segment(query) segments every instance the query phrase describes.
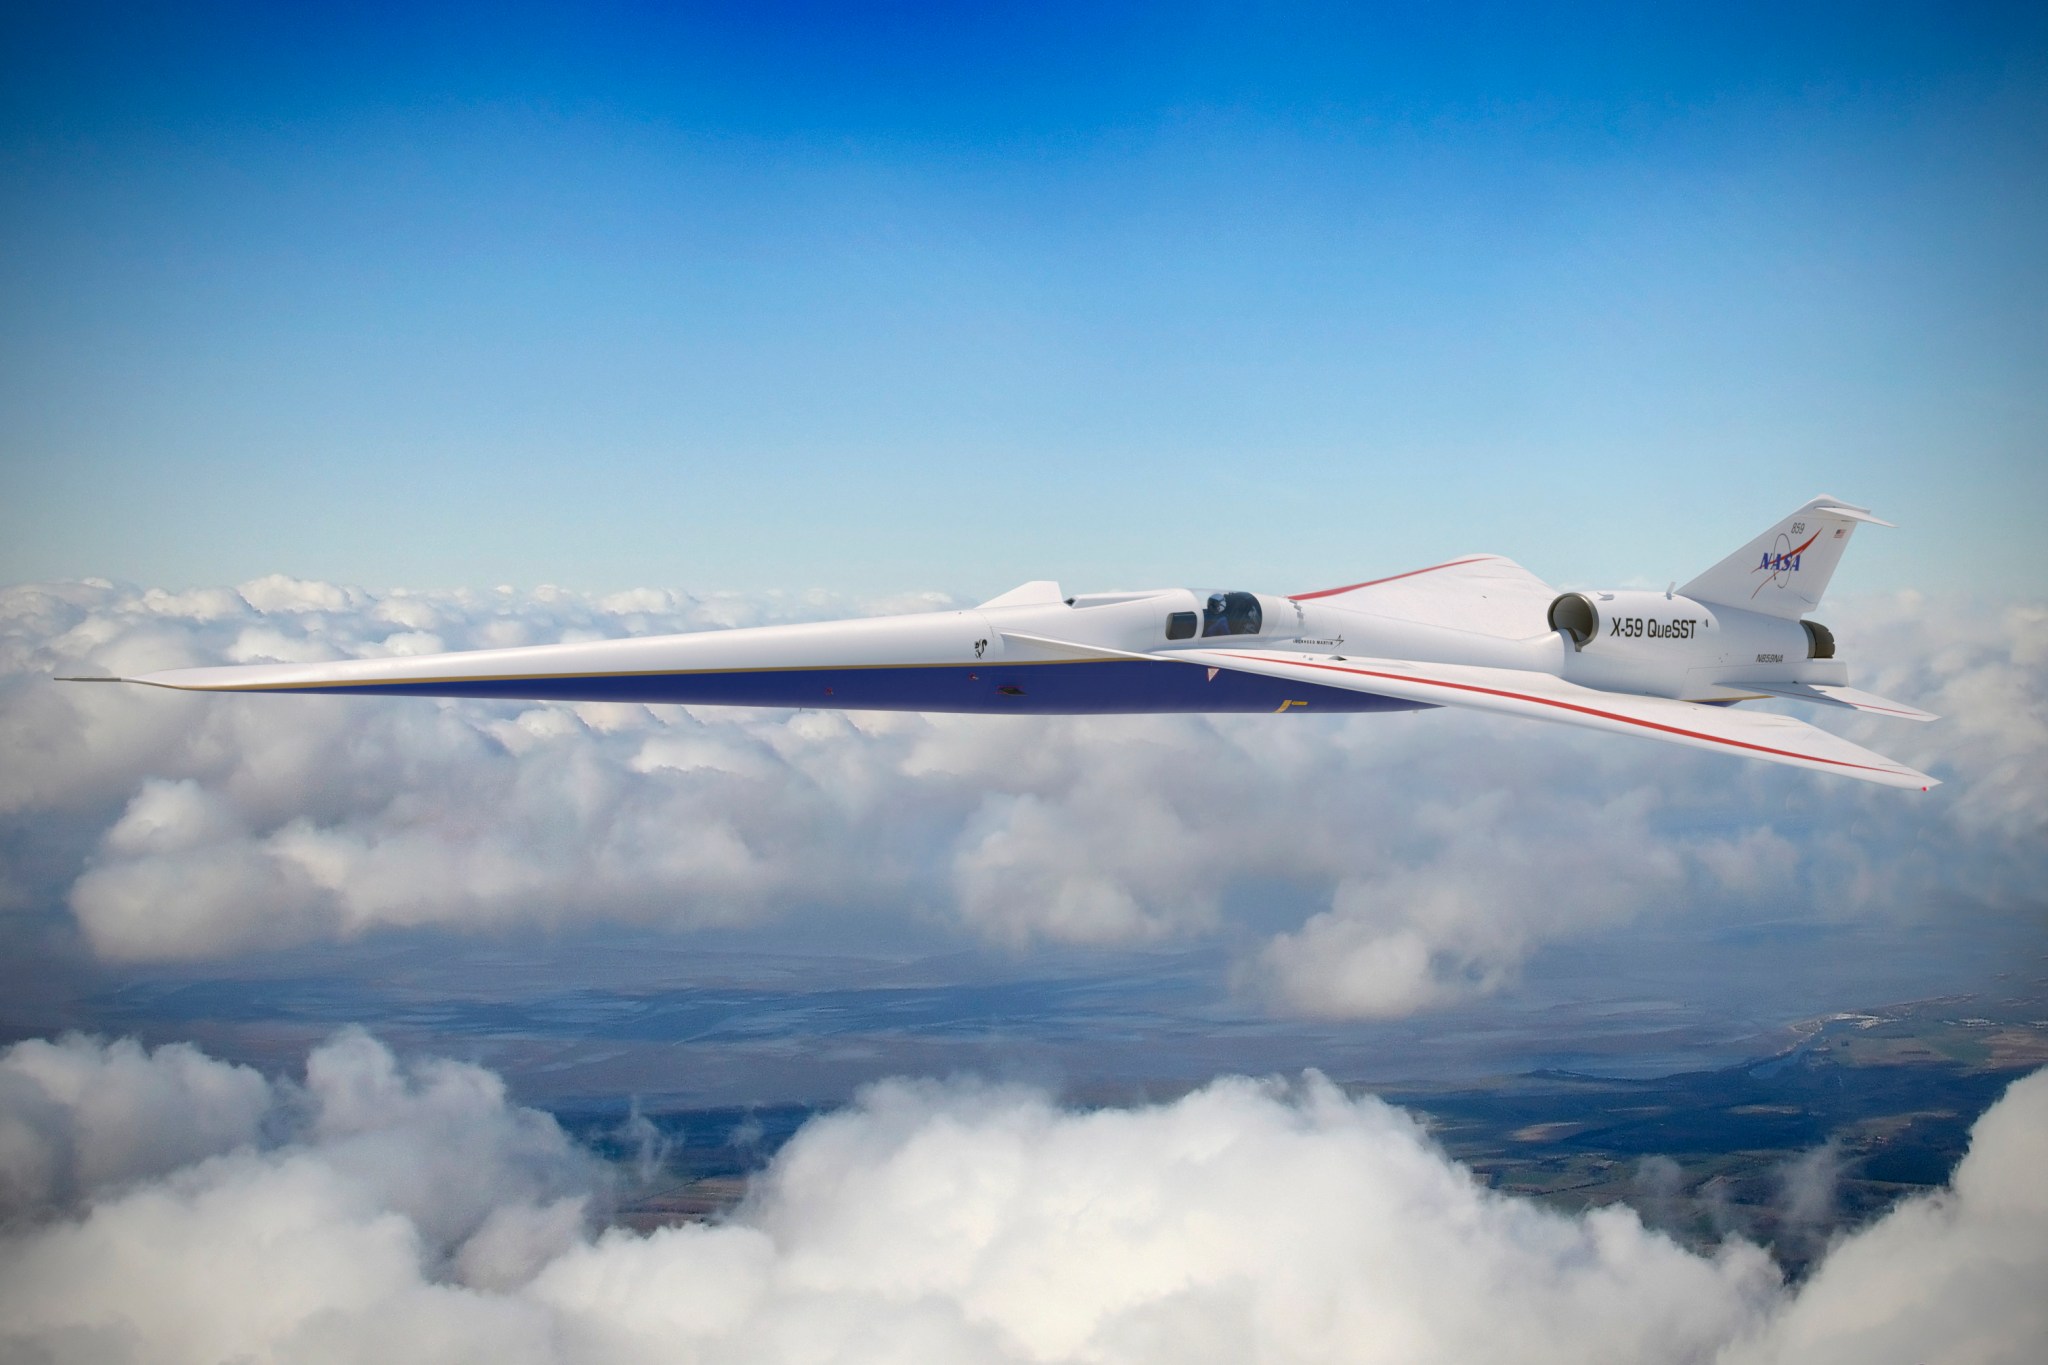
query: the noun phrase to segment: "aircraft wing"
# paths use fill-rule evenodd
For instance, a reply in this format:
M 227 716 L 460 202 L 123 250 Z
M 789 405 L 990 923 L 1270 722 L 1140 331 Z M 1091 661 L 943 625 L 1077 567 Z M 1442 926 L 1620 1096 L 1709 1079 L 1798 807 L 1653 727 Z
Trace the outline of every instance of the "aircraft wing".
M 1645 737 L 1899 787 L 1931 788 L 1938 780 L 1792 717 L 1663 698 L 1590 689 L 1545 673 L 1484 667 L 1229 649 L 1193 649 L 1151 656 L 1440 705 L 1455 705 Z
M 1294 595 L 1292 601 L 1323 601 L 1326 605 L 1388 618 L 1454 628 L 1511 639 L 1525 639 L 1548 631 L 1547 610 L 1559 591 L 1513 561 L 1498 555 L 1478 554 L 1379 579 Z

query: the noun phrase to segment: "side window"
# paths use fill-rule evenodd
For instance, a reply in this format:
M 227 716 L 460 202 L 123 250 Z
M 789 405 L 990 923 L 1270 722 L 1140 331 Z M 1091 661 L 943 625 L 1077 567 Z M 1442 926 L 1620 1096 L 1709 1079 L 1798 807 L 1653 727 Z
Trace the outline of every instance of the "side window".
M 1230 634 L 1259 634 L 1262 628 L 1262 611 L 1256 595 L 1246 592 L 1234 592 L 1227 595 Z
M 1210 595 L 1205 605 L 1203 627 L 1203 636 L 1259 634 L 1262 626 L 1262 613 L 1257 597 L 1249 592 L 1218 592 Z
M 1168 615 L 1166 629 L 1166 638 L 1170 640 L 1190 639 L 1196 635 L 1197 619 L 1195 612 L 1176 612 Z

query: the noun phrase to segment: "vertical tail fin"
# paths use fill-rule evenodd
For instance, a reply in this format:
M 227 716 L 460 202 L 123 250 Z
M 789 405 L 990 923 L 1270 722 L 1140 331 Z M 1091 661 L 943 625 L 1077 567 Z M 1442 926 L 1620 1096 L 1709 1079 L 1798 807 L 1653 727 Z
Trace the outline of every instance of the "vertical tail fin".
M 1863 509 L 1825 496 L 1810 501 L 1725 559 L 1684 585 L 1679 591 L 1696 600 L 1793 620 L 1817 606 L 1858 522 L 1890 526 Z

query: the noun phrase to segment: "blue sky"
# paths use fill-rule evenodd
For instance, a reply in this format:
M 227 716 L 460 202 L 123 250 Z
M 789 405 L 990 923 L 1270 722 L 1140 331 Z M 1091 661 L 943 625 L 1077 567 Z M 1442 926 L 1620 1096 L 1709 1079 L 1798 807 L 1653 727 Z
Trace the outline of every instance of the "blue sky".
M 12 6 L 0 53 L 0 582 L 99 575 L 177 587 L 281 572 L 377 586 L 519 584 L 991 592 L 1045 574 L 1085 588 L 1181 581 L 1299 590 L 1479 548 L 1507 552 L 1560 583 L 1684 578 L 1817 491 L 1866 502 L 1907 529 L 1867 540 L 1840 586 L 2041 591 L 2048 573 L 2038 517 L 2048 498 L 2048 24 L 2034 6 L 1579 7 L 1540 17 L 1516 7 L 1025 6 L 333 7 Z

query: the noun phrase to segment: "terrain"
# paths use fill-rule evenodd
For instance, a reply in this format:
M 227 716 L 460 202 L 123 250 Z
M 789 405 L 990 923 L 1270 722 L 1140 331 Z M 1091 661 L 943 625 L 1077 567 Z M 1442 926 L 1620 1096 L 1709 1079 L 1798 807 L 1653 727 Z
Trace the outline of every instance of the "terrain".
M 2029 995 L 1955 995 L 1797 1021 L 1784 1050 L 1724 1067 L 1641 1079 L 1545 1069 L 1460 1088 L 1376 1090 L 1376 1094 L 1419 1115 L 1445 1150 L 1494 1188 L 1570 1210 L 1626 1202 L 1649 1223 L 1697 1250 L 1737 1235 L 1769 1248 L 1787 1272 L 1797 1277 L 1838 1232 L 1868 1222 L 1905 1196 L 1943 1184 L 1964 1152 L 1970 1127 L 2015 1078 L 2048 1063 L 2048 1019 Z M 743 1199 L 748 1181 L 819 1107 L 792 1104 L 618 1112 L 614 1104 L 567 1104 L 554 1110 L 559 1122 L 619 1166 L 617 1221 L 638 1228 L 720 1216 Z

